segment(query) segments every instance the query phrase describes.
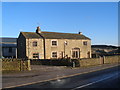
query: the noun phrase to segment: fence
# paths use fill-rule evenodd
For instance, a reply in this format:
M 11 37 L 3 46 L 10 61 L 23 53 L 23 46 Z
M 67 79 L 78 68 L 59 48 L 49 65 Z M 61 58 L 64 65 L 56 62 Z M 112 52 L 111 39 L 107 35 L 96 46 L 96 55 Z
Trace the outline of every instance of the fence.
M 27 70 L 31 70 L 30 65 L 30 60 L 20 59 L 2 59 L 2 70 L 15 70 L 22 71 Z

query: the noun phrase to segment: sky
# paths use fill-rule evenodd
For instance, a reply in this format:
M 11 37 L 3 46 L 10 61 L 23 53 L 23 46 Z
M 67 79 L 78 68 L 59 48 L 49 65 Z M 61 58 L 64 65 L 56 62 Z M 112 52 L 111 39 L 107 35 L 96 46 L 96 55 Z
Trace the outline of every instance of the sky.
M 24 32 L 35 32 L 37 26 L 40 26 L 41 30 L 44 31 L 56 32 L 71 33 L 75 33 L 82 32 L 83 34 L 91 39 L 92 44 L 97 45 L 104 45 L 102 44 L 109 45 L 117 45 L 118 43 L 118 3 L 116 2 L 3 2 L 2 5 L 2 37 L 18 37 L 18 36 L 21 31 Z

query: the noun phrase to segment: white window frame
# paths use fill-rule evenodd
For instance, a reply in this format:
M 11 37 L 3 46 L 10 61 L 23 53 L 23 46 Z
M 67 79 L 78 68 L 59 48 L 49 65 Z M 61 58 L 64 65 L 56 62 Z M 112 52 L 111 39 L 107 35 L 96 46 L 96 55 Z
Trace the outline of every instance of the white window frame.
M 38 54 L 38 55 L 38 58 L 34 58 L 33 56 L 37 56 L 37 55 L 33 55 L 32 54 L 33 59 L 39 59 L 39 53 L 37 52 L 33 53 L 34 54 Z
M 38 42 L 37 41 L 33 41 L 32 44 L 33 47 L 37 47 L 38 46 Z M 36 45 L 35 46 L 35 44 L 36 44 Z
M 83 45 L 86 46 L 88 45 L 88 41 L 84 41 L 83 40 Z M 84 42 L 86 42 L 86 44 L 84 44 Z
M 75 59 L 77 58 L 73 58 L 73 51 L 77 51 L 78 53 L 78 58 L 82 57 L 81 56 L 81 49 L 79 47 L 79 50 L 77 50 L 73 48 L 72 47 L 71 54 L 71 58 Z
M 58 58 L 58 52 L 56 51 L 52 51 L 51 54 L 51 58 Z M 52 54 L 53 56 L 53 52 L 57 52 L 57 57 L 53 57 Z
M 58 40 L 52 40 L 51 40 L 51 46 L 54 47 L 58 46 Z M 55 41 L 56 41 L 57 45 L 52 45 L 52 42 Z

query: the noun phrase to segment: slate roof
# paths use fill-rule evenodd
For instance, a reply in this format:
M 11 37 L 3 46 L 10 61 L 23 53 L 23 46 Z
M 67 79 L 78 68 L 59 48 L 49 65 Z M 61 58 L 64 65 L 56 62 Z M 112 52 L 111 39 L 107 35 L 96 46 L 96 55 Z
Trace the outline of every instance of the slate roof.
M 21 32 L 25 37 L 26 38 L 43 38 L 41 37 L 40 36 L 40 35 L 34 32 Z
M 46 31 L 39 33 L 46 39 L 89 39 L 89 40 L 91 39 L 83 35 L 70 33 L 65 33 L 51 32 L 44 32 Z M 42 38 L 40 35 L 35 32 L 22 32 L 22 33 L 25 37 L 26 38 Z

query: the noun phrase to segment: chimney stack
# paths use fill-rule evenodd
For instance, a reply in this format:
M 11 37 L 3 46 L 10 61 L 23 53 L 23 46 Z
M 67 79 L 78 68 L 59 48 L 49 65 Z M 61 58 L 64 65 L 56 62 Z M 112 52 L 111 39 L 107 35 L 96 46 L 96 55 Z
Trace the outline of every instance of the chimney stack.
M 41 33 L 41 30 L 39 26 L 38 26 L 36 30 L 36 33 Z
M 82 32 L 77 33 L 81 35 L 82 35 Z

